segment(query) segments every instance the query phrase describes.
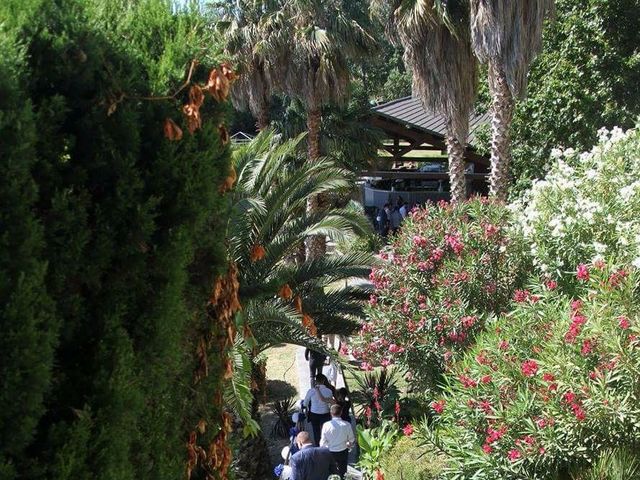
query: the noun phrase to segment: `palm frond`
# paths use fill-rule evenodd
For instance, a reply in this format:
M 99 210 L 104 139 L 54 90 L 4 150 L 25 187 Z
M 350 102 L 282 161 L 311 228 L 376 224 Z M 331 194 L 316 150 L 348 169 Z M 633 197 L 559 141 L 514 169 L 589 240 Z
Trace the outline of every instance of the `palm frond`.
M 224 397 L 225 405 L 232 410 L 237 417 L 242 421 L 245 435 L 256 435 L 260 428 L 256 421 L 251 417 L 251 406 L 253 398 L 251 391 L 251 361 L 248 348 L 241 337 L 238 334 L 228 356 L 232 359 L 233 374 L 224 384 Z

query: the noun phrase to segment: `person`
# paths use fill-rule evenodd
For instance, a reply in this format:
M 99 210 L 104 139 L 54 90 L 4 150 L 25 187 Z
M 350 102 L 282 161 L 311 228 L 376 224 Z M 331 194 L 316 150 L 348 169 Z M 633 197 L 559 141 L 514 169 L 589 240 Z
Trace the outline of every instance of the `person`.
M 393 234 L 396 234 L 399 230 L 402 219 L 402 218 L 397 207 L 395 208 L 394 208 L 390 215 L 390 220 L 391 230 Z
M 390 226 L 391 208 L 389 203 L 384 204 L 385 221 L 384 228 L 382 234 L 385 238 L 387 236 L 389 232 Z
M 388 232 L 389 217 L 388 214 L 388 204 L 385 204 L 383 208 L 379 210 L 376 218 L 378 223 L 378 233 L 383 236 L 386 236 Z
M 402 206 L 400 207 L 399 212 L 403 220 L 405 219 L 408 213 L 408 206 L 409 208 L 408 202 L 404 202 Z
M 330 360 L 328 366 L 325 366 L 323 372 L 326 377 L 328 381 L 326 385 L 329 389 L 330 388 L 335 395 L 335 388 L 334 386 L 337 380 L 338 370 L 336 363 L 332 360 Z
M 323 353 L 307 348 L 305 351 L 305 359 L 309 362 L 310 376 L 310 380 L 311 386 L 315 386 L 315 379 L 318 374 L 322 374 L 324 364 L 327 356 Z
M 337 404 L 341 406 L 342 410 L 341 417 L 345 422 L 351 423 L 351 417 L 350 413 L 351 411 L 352 405 L 347 388 L 343 387 L 336 391 L 334 396 Z
M 314 447 L 309 436 L 308 432 L 300 432 L 296 438 L 296 442 L 299 448 L 298 452 L 291 456 L 290 460 L 291 472 L 290 480 L 326 480 L 331 475 L 337 473 L 337 466 L 333 456 L 329 449 L 325 448 Z
M 321 436 L 321 430 L 324 423 L 331 420 L 330 411 L 330 406 L 333 402 L 333 398 L 332 391 L 325 386 L 326 378 L 322 373 L 315 376 L 315 386 L 310 388 L 306 394 L 303 404 L 307 410 L 309 421 L 312 425 L 315 446 L 318 446 Z
M 345 421 L 341 418 L 342 408 L 339 404 L 335 404 L 330 407 L 331 416 L 331 420 L 322 427 L 320 446 L 328 448 L 337 464 L 338 468 L 338 473 L 343 479 L 347 469 L 349 449 L 355 444 L 355 439 L 351 424 Z

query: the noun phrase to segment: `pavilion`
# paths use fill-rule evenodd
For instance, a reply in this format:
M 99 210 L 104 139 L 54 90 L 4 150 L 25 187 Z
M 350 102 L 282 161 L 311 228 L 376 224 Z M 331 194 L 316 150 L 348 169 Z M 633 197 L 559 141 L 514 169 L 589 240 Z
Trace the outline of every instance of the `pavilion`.
M 382 149 L 368 171 L 362 172 L 364 207 L 379 208 L 387 202 L 394 203 L 400 198 L 410 203 L 421 203 L 449 198 L 449 182 L 445 138 L 445 123 L 442 115 L 426 111 L 419 99 L 412 97 L 404 97 L 373 107 L 369 124 L 385 133 Z M 478 135 L 489 124 L 490 114 L 471 114 L 468 143 L 465 148 L 467 191 L 471 194 L 486 194 L 490 162 L 489 157 L 478 152 L 476 146 Z

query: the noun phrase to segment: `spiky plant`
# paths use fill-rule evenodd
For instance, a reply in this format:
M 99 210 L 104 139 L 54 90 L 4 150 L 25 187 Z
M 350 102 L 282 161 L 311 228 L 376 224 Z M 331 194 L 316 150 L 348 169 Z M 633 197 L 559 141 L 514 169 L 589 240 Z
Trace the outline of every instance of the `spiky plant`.
M 320 344 L 312 334 L 314 324 L 319 333 L 350 333 L 355 326 L 355 319 L 362 315 L 363 302 L 368 294 L 363 288 L 345 285 L 347 279 L 368 276 L 373 260 L 370 254 L 330 255 L 298 262 L 293 261 L 299 245 L 309 235 L 323 235 L 338 241 L 369 233 L 372 227 L 364 216 L 350 208 L 333 208 L 318 212 L 306 212 L 304 207 L 309 197 L 348 188 L 351 184 L 346 172 L 324 158 L 312 163 L 304 162 L 299 155 L 304 137 L 283 141 L 271 131 L 264 131 L 249 144 L 238 149 L 234 156 L 238 177 L 229 229 L 230 251 L 239 269 L 240 295 L 245 321 L 252 327 L 259 351 L 283 342 L 319 348 Z
M 528 71 L 532 62 L 540 51 L 542 46 L 542 32 L 545 19 L 551 15 L 555 8 L 555 0 L 498 1 L 494 0 L 470 0 L 470 14 L 471 36 L 473 50 L 480 61 L 488 65 L 489 88 L 492 96 L 492 131 L 491 156 L 490 194 L 500 199 L 506 199 L 508 184 L 508 170 L 511 157 L 510 136 L 509 131 L 512 121 L 516 98 L 525 95 Z
M 469 120 L 476 93 L 477 63 L 470 45 L 468 21 L 469 13 L 467 3 L 462 0 L 373 0 L 372 5 L 375 13 L 386 21 L 388 38 L 404 48 L 404 58 L 406 66 L 412 73 L 414 95 L 420 99 L 426 110 L 437 112 L 444 116 L 446 124 L 446 138 L 452 201 L 457 202 L 466 199 L 466 187 L 464 153 L 469 129 Z
M 277 418 L 275 423 L 272 428 L 271 435 L 273 437 L 288 438 L 290 428 L 294 426 L 293 422 L 291 419 L 296 402 L 296 397 L 290 397 L 285 399 L 276 401 L 274 403 L 272 409 Z

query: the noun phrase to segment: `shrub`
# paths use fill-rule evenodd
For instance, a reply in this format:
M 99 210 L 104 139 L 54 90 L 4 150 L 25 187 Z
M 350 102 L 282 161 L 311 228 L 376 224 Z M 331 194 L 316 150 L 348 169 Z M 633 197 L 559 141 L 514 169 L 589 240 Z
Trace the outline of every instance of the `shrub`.
M 398 439 L 392 448 L 386 452 L 381 456 L 380 463 L 381 470 L 383 471 L 385 480 L 430 480 L 438 478 L 443 469 L 444 461 L 442 457 L 431 450 L 422 449 L 420 443 L 412 436 L 405 436 Z
M 532 292 L 524 291 L 512 312 L 498 321 L 479 337 L 477 343 L 447 375 L 446 395 L 432 405 L 437 414 L 432 428 L 422 424 L 419 432 L 449 455 L 446 478 L 550 478 L 559 473 L 566 474 L 570 466 L 594 462 L 604 449 L 632 445 L 640 439 L 640 386 L 637 373 L 640 368 L 640 332 L 639 275 L 637 271 L 616 270 L 601 264 L 582 273 L 576 297 L 570 297 L 548 283 Z
M 363 368 L 370 369 L 372 364 L 388 365 L 397 364 L 407 369 L 413 382 L 425 387 L 434 387 L 445 365 L 470 345 L 489 315 L 503 313 L 514 292 L 523 282 L 527 261 L 520 236 L 509 228 L 510 212 L 503 206 L 479 199 L 475 199 L 457 205 L 441 204 L 416 210 L 406 219 L 389 255 L 380 254 L 386 262 L 373 270 L 370 277 L 376 289 L 369 302 L 368 321 L 362 326 L 359 338 L 353 350 L 353 355 L 364 361 Z
M 202 61 L 195 74 L 202 83 L 211 65 L 201 52 L 216 53 L 207 36 L 202 17 L 185 9 L 173 10 L 169 1 L 5 0 L 0 3 L 0 171 L 0 332 L 0 478 L 61 479 L 79 478 L 114 479 L 176 478 L 184 476 L 189 456 L 185 444 L 206 446 L 213 476 L 226 471 L 227 453 L 221 407 L 225 359 L 222 349 L 228 334 L 223 318 L 205 314 L 215 277 L 227 268 L 224 233 L 228 200 L 218 190 L 230 172 L 229 154 L 220 134 L 225 105 L 208 100 L 202 108 L 202 129 L 173 143 L 163 136 L 163 123 L 168 116 L 180 122 L 183 95 L 171 100 L 145 101 L 141 97 L 171 95 L 184 81 L 189 64 L 194 57 Z M 194 385 L 195 369 L 207 376 Z M 202 479 L 207 474 L 199 467 L 192 473 Z M 204 459 L 192 450 L 192 462 Z
M 593 262 L 603 258 L 611 262 L 633 263 L 640 267 L 640 132 L 631 130 L 624 134 L 619 128 L 608 132 L 604 130 L 599 131 L 601 142 L 590 151 L 578 154 L 572 150 L 554 151 L 556 160 L 545 180 L 537 182 L 515 207 L 520 213 L 522 232 L 530 245 L 534 263 L 540 271 L 570 284 L 575 278 L 573 274 L 576 265 L 585 260 Z

